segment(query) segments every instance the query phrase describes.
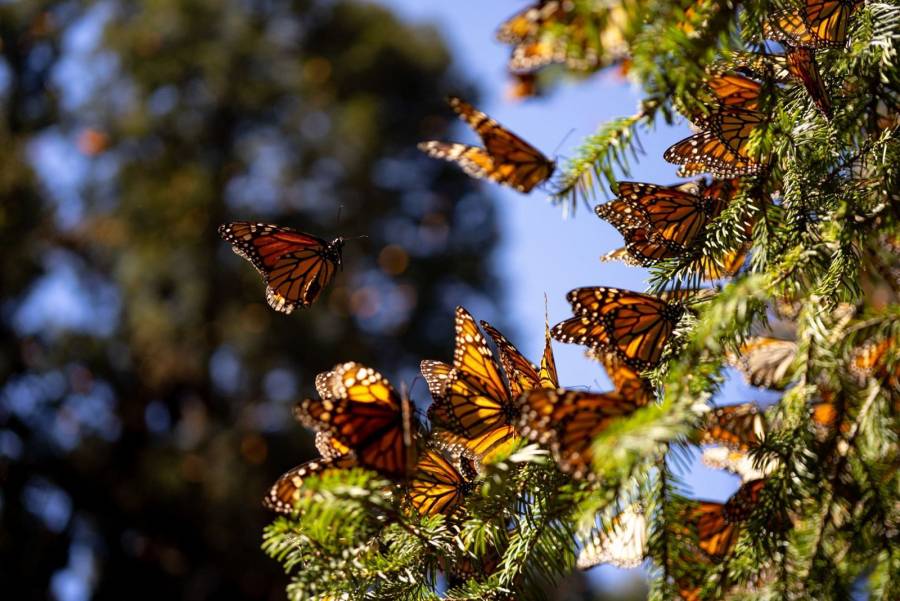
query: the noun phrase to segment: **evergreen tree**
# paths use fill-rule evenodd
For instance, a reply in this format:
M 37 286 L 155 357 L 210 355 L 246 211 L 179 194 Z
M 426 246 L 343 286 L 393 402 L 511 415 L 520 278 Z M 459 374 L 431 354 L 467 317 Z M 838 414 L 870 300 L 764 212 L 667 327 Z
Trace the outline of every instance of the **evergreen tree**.
M 393 483 L 377 470 L 331 468 L 296 482 L 293 509 L 266 528 L 264 548 L 292 573 L 289 598 L 457 599 L 540 598 L 573 569 L 607 561 L 620 564 L 648 561 L 653 599 L 843 599 L 862 589 L 874 600 L 899 597 L 897 413 L 900 409 L 898 293 L 898 121 L 900 6 L 893 2 L 747 0 L 742 2 L 535 2 L 502 28 L 500 37 L 514 46 L 511 65 L 548 86 L 562 69 L 585 74 L 617 63 L 646 93 L 638 113 L 607 124 L 587 140 L 554 181 L 553 198 L 571 210 L 609 185 L 622 204 L 598 209 L 631 243 L 616 256 L 651 266 L 651 292 L 671 304 L 641 297 L 633 303 L 658 309 L 674 326 L 661 357 L 641 358 L 632 334 L 669 332 L 648 316 L 622 322 L 614 292 L 572 303 L 596 333 L 582 339 L 625 360 L 646 377 L 657 398 L 642 406 L 622 388 L 603 399 L 632 409 L 602 425 L 588 455 L 568 451 L 585 441 L 556 436 L 576 413 L 555 412 L 567 399 L 590 398 L 583 390 L 526 392 L 517 400 L 519 441 L 477 461 L 458 449 L 447 451 L 444 490 L 422 458 L 410 485 Z M 621 182 L 639 153 L 638 132 L 681 115 L 692 121 L 701 136 L 669 150 L 666 159 L 715 178 L 664 193 L 701 202 L 692 214 L 702 225 L 676 240 L 682 217 L 665 213 L 658 196 L 644 214 Z M 723 505 L 686 497 L 676 468 L 689 444 L 726 444 L 706 458 L 745 476 L 740 490 Z M 735 406 L 719 393 L 728 365 L 737 366 L 753 384 L 783 392 L 770 407 Z M 457 510 L 424 511 L 416 495 L 428 489 L 462 497 Z M 462 394 L 437 386 L 432 391 L 462 404 Z M 518 390 L 517 372 L 505 365 L 508 388 Z M 444 377 L 457 383 L 459 374 L 449 370 Z M 553 330 L 567 342 L 567 328 Z

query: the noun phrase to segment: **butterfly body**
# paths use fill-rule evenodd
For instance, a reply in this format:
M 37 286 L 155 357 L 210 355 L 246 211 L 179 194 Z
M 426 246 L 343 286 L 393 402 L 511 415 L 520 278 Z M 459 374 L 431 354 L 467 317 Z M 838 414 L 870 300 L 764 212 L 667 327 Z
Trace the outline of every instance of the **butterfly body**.
M 321 238 L 289 228 L 268 224 L 245 222 L 232 222 L 219 227 L 219 234 L 225 241 L 230 243 L 234 252 L 251 262 L 263 277 L 267 285 L 266 296 L 269 305 L 277 311 L 289 314 L 297 307 L 309 307 L 319 296 L 342 265 L 343 238 L 339 237 L 329 242 Z
M 535 148 L 468 103 L 456 97 L 451 97 L 448 101 L 451 107 L 481 138 L 484 148 L 462 144 L 433 141 L 419 143 L 419 149 L 432 157 L 456 163 L 471 177 L 488 179 L 526 194 L 536 186 L 548 180 L 555 172 L 555 164 Z

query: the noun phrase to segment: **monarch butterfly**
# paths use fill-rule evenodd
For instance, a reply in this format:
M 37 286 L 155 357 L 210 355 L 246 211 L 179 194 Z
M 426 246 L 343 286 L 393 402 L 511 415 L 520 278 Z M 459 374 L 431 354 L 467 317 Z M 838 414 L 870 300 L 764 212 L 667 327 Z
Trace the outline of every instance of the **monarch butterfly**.
M 576 565 L 579 569 L 586 570 L 600 564 L 607 563 L 623 569 L 635 568 L 642 563 L 646 552 L 647 536 L 647 524 L 641 507 L 637 504 L 632 504 L 621 511 L 611 522 L 606 532 L 600 532 L 587 543 L 577 557 Z
M 548 446 L 561 469 L 575 478 L 591 480 L 596 476 L 591 469 L 592 457 L 591 446 L 594 438 L 611 424 L 617 418 L 631 413 L 638 407 L 635 402 L 616 393 L 594 393 L 582 391 L 558 389 L 533 389 L 521 397 L 521 416 L 519 420 L 519 430 L 522 436 Z
M 478 455 L 482 456 L 516 436 L 513 424 L 519 413 L 511 394 L 501 374 L 499 366 L 472 316 L 463 307 L 457 307 L 455 321 L 455 346 L 453 367 L 434 361 L 422 361 L 421 369 L 433 395 L 433 402 L 428 411 L 428 418 L 435 424 L 462 438 L 466 446 Z
M 694 243 L 709 221 L 716 217 L 725 206 L 728 198 L 721 195 L 701 195 L 686 191 L 683 186 L 664 187 L 650 184 L 621 181 L 618 185 L 618 198 L 611 202 L 596 206 L 595 211 L 598 216 L 608 221 L 619 230 L 625 239 L 627 252 L 641 265 L 650 265 L 660 259 L 675 256 Z
M 718 100 L 719 106 L 729 108 L 738 108 L 755 111 L 758 107 L 758 100 L 761 88 L 760 83 L 736 73 L 722 73 L 714 75 L 705 81 L 706 86 L 711 90 Z
M 712 558 L 719 559 L 728 554 L 736 542 L 740 532 L 740 524 L 749 518 L 758 502 L 761 491 L 765 484 L 765 480 L 753 480 L 742 485 L 725 503 L 709 502 L 700 502 L 689 514 L 689 522 L 696 526 L 699 546 Z
M 495 328 L 485 321 L 479 322 L 483 330 L 490 336 L 498 350 L 502 367 L 509 385 L 512 396 L 516 397 L 525 391 L 537 388 L 555 388 L 559 386 L 555 362 L 548 327 L 545 333 L 545 348 L 539 368 L 526 359 L 511 342 Z
M 656 396 L 654 390 L 647 379 L 641 378 L 639 374 L 628 366 L 613 353 L 595 350 L 589 350 L 588 355 L 600 362 L 613 385 L 615 391 L 624 398 L 631 400 L 638 406 L 643 406 L 654 400 Z
M 485 148 L 461 144 L 432 141 L 420 143 L 418 148 L 430 156 L 459 164 L 468 175 L 475 178 L 485 178 L 511 187 L 522 193 L 527 193 L 551 177 L 556 165 L 535 148 L 466 102 L 456 97 L 451 97 L 447 100 L 453 109 L 481 138 Z
M 475 488 L 478 471 L 476 458 L 469 450 L 462 446 L 438 441 L 433 443 L 423 451 L 417 463 L 415 472 L 409 483 L 408 496 L 410 502 L 419 514 L 424 515 L 444 514 L 449 516 L 460 506 L 464 498 Z
M 295 415 L 307 427 L 326 432 L 342 446 L 351 450 L 358 464 L 392 478 L 406 478 L 415 466 L 417 453 L 411 404 L 407 398 L 399 396 L 385 377 L 373 369 L 354 362 L 336 365 L 332 371 L 318 375 L 316 384 L 320 392 L 321 400 L 306 399 L 295 407 Z
M 304 480 L 312 476 L 322 476 L 337 470 L 345 470 L 356 466 L 355 458 L 351 455 L 335 455 L 335 456 L 309 461 L 293 468 L 282 475 L 270 489 L 263 501 L 264 507 L 281 514 L 289 514 L 293 512 L 297 501 L 302 497 Z
M 706 415 L 706 421 L 699 434 L 698 444 L 705 444 L 718 443 L 739 451 L 746 451 L 760 443 L 765 436 L 766 426 L 765 417 L 752 402 L 715 408 Z
M 596 287 L 574 289 L 568 293 L 567 298 L 572 306 L 575 317 L 556 325 L 552 330 L 553 337 L 562 342 L 580 344 L 614 353 L 630 368 L 639 371 L 655 366 L 659 361 L 666 343 L 685 310 L 679 303 L 670 303 L 650 295 L 614 288 Z
M 812 50 L 801 47 L 786 46 L 786 53 L 787 69 L 791 76 L 802 84 L 818 109 L 826 119 L 831 119 L 831 103 Z
M 267 285 L 266 296 L 269 305 L 277 311 L 289 314 L 298 306 L 309 307 L 331 281 L 336 271 L 342 264 L 343 239 L 339 237 L 330 242 L 315 236 L 285 227 L 247 222 L 233 222 L 219 226 L 218 232 L 225 241 L 231 244 L 234 252 L 251 262 L 263 277 Z
M 845 43 L 850 17 L 862 0 L 806 0 L 799 13 L 780 13 L 767 25 L 766 34 L 774 39 L 812 48 L 825 48 L 842 47 Z
M 670 163 L 682 165 L 678 175 L 687 176 L 708 172 L 719 178 L 731 178 L 744 175 L 754 175 L 763 169 L 762 162 L 750 157 L 748 145 L 751 134 L 755 129 L 765 122 L 765 117 L 762 113 L 740 108 L 729 108 L 695 121 L 704 130 L 677 143 L 666 150 L 663 158 Z
M 627 26 L 628 13 L 621 5 L 608 6 L 605 10 L 593 10 L 589 13 L 575 10 L 571 1 L 543 0 L 515 14 L 499 26 L 497 33 L 497 40 L 514 46 L 508 65 L 510 70 L 520 72 L 531 72 L 553 63 L 565 63 L 569 68 L 577 70 L 590 70 L 622 60 L 627 55 L 627 44 L 623 34 Z M 597 47 L 602 48 L 603 56 L 598 54 Z
M 754 386 L 763 387 L 776 390 L 783 390 L 788 382 L 788 374 L 797 351 L 797 346 L 796 342 L 768 337 L 755 337 L 747 340 L 740 348 L 737 356 L 729 354 L 729 362 L 740 370 L 748 383 Z

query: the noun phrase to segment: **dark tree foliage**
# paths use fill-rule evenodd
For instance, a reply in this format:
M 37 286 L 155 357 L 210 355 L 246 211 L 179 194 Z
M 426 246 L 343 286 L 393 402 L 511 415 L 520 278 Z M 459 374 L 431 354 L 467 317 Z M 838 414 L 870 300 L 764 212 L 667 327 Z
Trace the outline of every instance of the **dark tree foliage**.
M 449 69 L 450 57 L 434 30 L 401 25 L 387 11 L 368 4 L 311 0 L 250 2 L 208 0 L 79 2 L 27 0 L 0 5 L 0 471 L 0 575 L 5 599 L 39 599 L 69 587 L 84 586 L 98 598 L 211 599 L 281 597 L 285 582 L 279 565 L 259 552 L 259 534 L 267 519 L 259 499 L 281 471 L 311 456 L 311 440 L 290 418 L 290 402 L 311 388 L 313 374 L 353 355 L 403 379 L 418 357 L 445 355 L 451 338 L 451 304 L 467 298 L 489 309 L 492 281 L 487 258 L 497 235 L 491 204 L 464 175 L 431 162 L 414 149 L 418 139 L 443 135 L 452 122 L 442 98 L 464 85 Z M 238 219 L 278 223 L 324 236 L 369 236 L 347 243 L 344 269 L 314 308 L 285 316 L 268 309 L 259 275 L 215 235 L 218 223 Z

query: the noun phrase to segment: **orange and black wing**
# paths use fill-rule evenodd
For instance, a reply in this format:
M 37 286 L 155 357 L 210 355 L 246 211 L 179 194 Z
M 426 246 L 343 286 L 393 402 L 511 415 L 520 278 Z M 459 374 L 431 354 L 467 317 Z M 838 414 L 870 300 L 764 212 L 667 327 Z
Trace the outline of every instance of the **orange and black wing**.
M 681 247 L 688 247 L 695 241 L 709 221 L 718 215 L 726 204 L 719 199 L 708 195 L 696 195 L 673 188 L 644 183 L 628 182 L 620 182 L 618 189 L 618 197 L 637 210 L 659 236 Z
M 644 406 L 655 399 L 655 393 L 649 381 L 640 377 L 639 373 L 631 368 L 614 353 L 602 351 L 595 351 L 594 355 L 603 366 L 616 391 L 624 398 L 633 402 L 638 406 Z
M 842 47 L 846 39 L 851 14 L 861 2 L 860 0 L 806 0 L 802 13 L 804 22 L 810 35 L 815 41 L 817 47 Z
M 349 362 L 335 367 L 330 374 L 327 385 L 331 392 L 329 396 L 318 401 L 307 399 L 295 408 L 296 416 L 308 427 L 327 432 L 339 443 L 353 451 L 359 465 L 372 469 L 392 478 L 402 478 L 408 475 L 415 463 L 416 449 L 413 438 L 412 410 L 408 399 L 401 398 L 386 379 L 376 371 L 357 363 Z
M 706 415 L 706 422 L 700 433 L 699 444 L 707 444 L 718 443 L 737 450 L 746 451 L 759 444 L 765 435 L 766 426 L 764 417 L 755 404 L 749 403 L 715 408 Z
M 680 305 L 666 302 L 654 296 L 615 288 L 596 287 L 571 290 L 567 296 L 577 317 L 555 326 L 553 332 L 555 338 L 563 342 L 573 342 L 616 353 L 630 368 L 640 371 L 655 366 L 661 357 L 665 345 L 684 311 Z
M 263 505 L 267 508 L 278 513 L 289 514 L 293 512 L 297 501 L 303 496 L 303 483 L 309 476 L 321 476 L 332 470 L 342 470 L 352 468 L 355 464 L 353 457 L 349 456 L 338 457 L 315 460 L 307 462 L 296 467 L 283 474 L 270 489 L 263 501 Z
M 700 502 L 694 509 L 690 517 L 696 528 L 699 547 L 714 559 L 720 559 L 729 553 L 737 541 L 739 530 L 736 524 L 726 519 L 724 504 L 712 502 Z
M 555 169 L 555 164 L 535 148 L 468 103 L 456 97 L 451 97 L 448 102 L 464 121 L 472 127 L 481 138 L 484 144 L 484 149 L 458 144 L 450 144 L 439 142 L 424 142 L 419 145 L 419 149 L 433 157 L 458 163 L 469 175 L 478 178 L 485 178 L 513 188 L 522 193 L 527 193 L 551 177 Z
M 601 218 L 607 221 L 619 231 L 626 243 L 625 249 L 626 257 L 610 254 L 603 259 L 621 258 L 627 262 L 643 266 L 650 266 L 661 260 L 678 256 L 684 252 L 684 248 L 680 245 L 665 239 L 655 230 L 644 214 L 620 198 L 600 205 L 595 208 L 595 213 Z
M 563 471 L 570 473 L 576 478 L 593 478 L 592 465 L 591 447 L 594 438 L 610 425 L 613 420 L 633 412 L 637 407 L 632 401 L 625 399 L 616 393 L 595 393 L 572 390 L 535 389 L 522 396 L 519 428 L 522 435 L 532 440 L 548 446 Z
M 758 100 L 761 84 L 744 76 L 734 73 L 724 73 L 713 76 L 705 82 L 707 87 L 712 91 L 720 105 L 729 108 L 739 108 L 754 110 L 758 107 Z
M 816 106 L 827 119 L 831 119 L 831 103 L 817 64 L 814 53 L 811 49 L 802 47 L 788 47 L 786 51 L 787 67 L 789 73 L 804 86 Z
M 266 296 L 269 305 L 277 311 L 290 313 L 298 306 L 307 307 L 311 305 L 330 282 L 342 261 L 342 240 L 338 238 L 330 243 L 315 236 L 278 226 L 246 222 L 233 222 L 219 227 L 219 235 L 232 245 L 234 252 L 250 261 L 262 275 L 267 285 Z
M 438 441 L 423 451 L 416 466 L 416 470 L 409 483 L 408 494 L 409 501 L 419 514 L 424 515 L 444 514 L 449 516 L 459 507 L 464 499 L 474 488 L 477 475 L 477 461 L 470 451 L 458 445 L 449 445 Z
M 733 150 L 731 146 L 718 131 L 703 131 L 679 142 L 667 149 L 664 154 L 664 158 L 667 162 L 684 166 L 678 172 L 680 176 L 687 177 L 703 173 L 709 173 L 719 178 L 730 178 L 757 174 L 762 168 L 761 164 Z M 723 131 L 727 129 L 728 135 L 733 136 L 742 132 L 740 126 L 735 133 L 735 119 L 729 118 L 725 127 L 718 128 Z
M 559 379 L 552 347 L 552 338 L 549 323 L 545 318 L 545 348 L 542 356 L 539 374 L 539 388 L 554 389 L 559 387 Z
M 506 376 L 513 397 L 519 396 L 523 391 L 532 389 L 540 386 L 539 368 L 526 359 L 516 347 L 500 332 L 483 319 L 480 323 L 482 328 L 490 337 L 497 348 L 502 366 Z

